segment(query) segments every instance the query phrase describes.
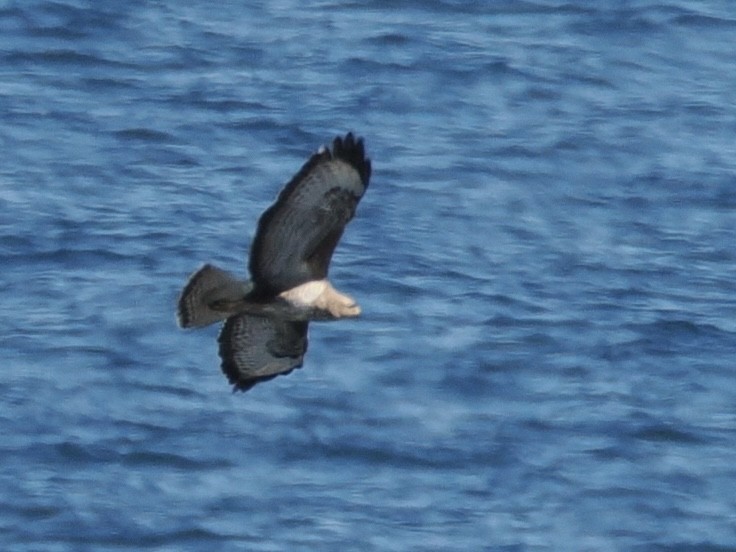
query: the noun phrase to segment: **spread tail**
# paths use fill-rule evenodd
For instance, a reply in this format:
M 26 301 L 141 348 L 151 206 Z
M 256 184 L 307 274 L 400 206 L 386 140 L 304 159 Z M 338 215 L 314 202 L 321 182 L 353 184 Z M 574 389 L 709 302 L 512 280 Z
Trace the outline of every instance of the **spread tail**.
M 234 313 L 225 306 L 229 303 L 238 302 L 250 291 L 251 285 L 247 282 L 239 280 L 227 272 L 209 264 L 206 264 L 190 277 L 179 298 L 177 308 L 177 318 L 180 328 L 193 328 L 205 326 L 225 319 Z

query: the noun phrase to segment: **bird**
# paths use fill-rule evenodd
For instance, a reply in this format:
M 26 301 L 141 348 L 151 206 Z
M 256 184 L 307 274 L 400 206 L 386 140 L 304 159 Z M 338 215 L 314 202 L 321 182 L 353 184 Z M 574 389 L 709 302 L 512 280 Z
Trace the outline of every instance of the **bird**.
M 310 321 L 327 321 L 358 317 L 362 309 L 352 297 L 335 289 L 328 278 L 329 265 L 334 251 L 369 184 L 372 168 L 371 161 L 366 155 L 363 139 L 350 132 L 343 136 L 337 136 L 330 147 L 323 146 L 308 160 L 279 193 L 274 203 L 263 212 L 258 221 L 248 260 L 250 279 L 244 280 L 210 263 L 205 264 L 190 276 L 179 296 L 177 304 L 177 322 L 182 329 L 199 328 L 222 322 L 218 340 L 222 371 L 235 391 L 247 391 L 257 384 L 291 372 L 303 365 L 308 343 L 307 333 Z

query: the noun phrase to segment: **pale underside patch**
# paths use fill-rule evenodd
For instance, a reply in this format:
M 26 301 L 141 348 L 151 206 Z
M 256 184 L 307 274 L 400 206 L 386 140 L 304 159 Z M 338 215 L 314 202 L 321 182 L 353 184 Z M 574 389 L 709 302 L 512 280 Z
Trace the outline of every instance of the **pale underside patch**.
M 280 297 L 301 308 L 316 308 L 330 313 L 334 318 L 351 317 L 359 316 L 361 310 L 353 298 L 336 290 L 327 279 L 307 282 L 281 293 Z
M 296 305 L 303 307 L 310 307 L 315 306 L 316 301 L 325 291 L 329 284 L 327 280 L 316 280 L 304 283 L 289 290 L 282 292 L 279 296 Z

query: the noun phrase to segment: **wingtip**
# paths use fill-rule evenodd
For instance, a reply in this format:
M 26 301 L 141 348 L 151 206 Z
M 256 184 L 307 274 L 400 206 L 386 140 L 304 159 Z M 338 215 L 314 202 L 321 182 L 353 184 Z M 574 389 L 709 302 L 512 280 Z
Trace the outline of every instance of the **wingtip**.
M 361 179 L 367 188 L 370 178 L 372 169 L 371 160 L 365 154 L 364 138 L 360 137 L 356 137 L 351 130 L 344 137 L 338 136 L 333 140 L 332 149 L 332 153 L 333 157 L 344 160 L 349 163 L 359 172 Z

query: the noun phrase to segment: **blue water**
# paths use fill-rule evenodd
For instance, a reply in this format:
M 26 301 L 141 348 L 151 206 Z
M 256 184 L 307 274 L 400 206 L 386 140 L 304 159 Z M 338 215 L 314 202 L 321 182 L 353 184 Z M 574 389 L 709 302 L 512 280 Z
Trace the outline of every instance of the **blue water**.
M 736 72 L 733 67 L 736 8 L 731 1 L 505 2 L 410 1 L 232 2 L 0 1 L 0 395 L 0 548 L 13 551 L 188 550 L 325 551 L 736 550 Z M 258 215 L 317 146 L 349 129 L 363 135 L 374 164 L 374 180 L 334 257 L 331 275 L 336 285 L 359 299 L 365 315 L 355 321 L 312 325 L 305 367 L 241 394 L 232 394 L 219 368 L 215 328 L 185 333 L 174 325 L 175 298 L 189 273 L 206 260 L 245 275 L 245 257 Z

